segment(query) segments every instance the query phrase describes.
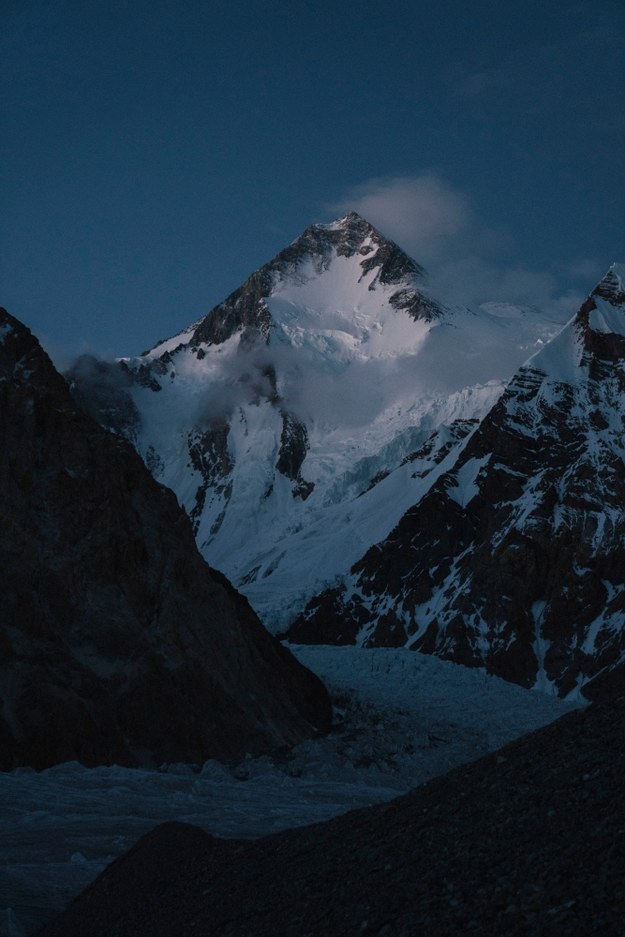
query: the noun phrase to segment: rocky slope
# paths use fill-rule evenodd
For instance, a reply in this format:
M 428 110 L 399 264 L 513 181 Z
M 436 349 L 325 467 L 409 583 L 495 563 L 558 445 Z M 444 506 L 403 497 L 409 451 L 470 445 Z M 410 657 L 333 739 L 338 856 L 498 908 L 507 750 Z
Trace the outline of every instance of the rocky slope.
M 244 598 L 218 573 L 209 569 L 196 551 L 190 523 L 171 492 L 155 482 L 129 443 L 108 433 L 78 409 L 66 385 L 30 332 L 3 309 L 0 315 L 0 517 L 0 769 L 29 765 L 38 768 L 74 758 L 88 765 L 100 763 L 145 764 L 237 757 L 247 750 L 264 750 L 293 742 L 329 724 L 329 702 L 322 684 L 266 633 Z
M 190 515 L 201 554 L 242 589 L 268 626 L 280 630 L 304 607 L 306 601 L 347 571 L 368 548 L 386 535 L 432 481 L 431 473 L 452 437 L 463 434 L 468 421 L 483 416 L 503 391 L 503 382 L 559 326 L 531 309 L 495 304 L 479 309 L 445 309 L 427 293 L 422 269 L 398 247 L 353 212 L 328 225 L 313 225 L 200 321 L 141 356 L 110 365 L 83 358 L 68 376 L 78 400 L 93 416 L 131 440 L 157 478 L 172 488 Z
M 362 934 L 380 937 L 412 937 L 417 934 L 441 935 L 575 937 L 622 935 L 625 897 L 622 872 L 625 861 L 625 749 L 621 743 L 625 702 L 622 670 L 616 681 L 600 689 L 600 700 L 469 765 L 463 766 L 391 803 L 353 812 L 325 823 L 282 833 L 251 842 L 215 839 L 194 826 L 170 823 L 157 828 L 107 869 L 63 914 L 42 929 L 39 937 L 134 937 L 147 932 L 156 937 L 196 933 L 235 937 L 274 937 L 354 937 Z
M 625 423 L 622 412 L 625 389 L 625 267 L 615 264 L 565 329 L 519 371 L 488 415 L 465 437 L 453 461 L 389 535 L 365 554 L 341 585 L 316 597 L 288 632 L 295 642 L 361 642 L 369 646 L 404 644 L 466 664 L 479 666 L 523 685 L 570 694 L 596 674 L 622 660 L 625 650 Z

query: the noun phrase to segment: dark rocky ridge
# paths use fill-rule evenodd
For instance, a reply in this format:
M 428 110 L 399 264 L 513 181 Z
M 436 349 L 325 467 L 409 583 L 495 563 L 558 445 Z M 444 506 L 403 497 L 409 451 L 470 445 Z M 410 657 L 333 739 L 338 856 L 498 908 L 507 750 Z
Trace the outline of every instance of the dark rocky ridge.
M 151 765 L 169 761 L 201 762 L 210 757 L 227 759 L 292 743 L 329 724 L 330 704 L 322 684 L 264 630 L 246 600 L 219 574 L 208 567 L 197 553 L 189 521 L 171 492 L 156 483 L 128 442 L 108 433 L 77 408 L 65 383 L 29 331 L 2 309 L 0 316 L 0 422 L 3 444 L 0 459 L 0 584 L 0 769 L 26 764 L 38 769 L 73 758 L 87 765 L 110 763 Z
M 356 811 L 322 824 L 288 831 L 252 842 L 219 840 L 192 826 L 174 823 L 159 826 L 107 869 L 67 910 L 39 932 L 39 937 L 140 937 L 177 937 L 181 934 L 209 934 L 221 937 L 341 937 L 413 937 L 426 934 L 438 937 L 590 937 L 622 937 L 625 912 L 625 750 L 622 727 L 625 716 L 623 669 L 597 689 L 598 701 L 469 765 L 465 765 L 388 804 Z
M 419 503 L 407 513 L 385 541 L 375 546 L 352 569 L 352 577 L 342 586 L 314 599 L 288 633 L 297 642 L 355 641 L 359 634 L 367 646 L 403 644 L 469 665 L 485 666 L 489 672 L 530 687 L 539 679 L 564 695 L 624 657 L 625 639 L 625 425 L 620 415 L 625 392 L 625 339 L 619 334 L 591 329 L 589 317 L 599 297 L 625 316 L 625 300 L 618 279 L 611 272 L 583 305 L 577 317 L 554 342 L 569 342 L 565 355 L 579 348 L 575 382 L 548 376 L 537 364 L 521 368 L 500 400 L 467 441 L 452 470 L 441 476 Z M 461 496 L 468 476 L 473 490 L 469 498 Z

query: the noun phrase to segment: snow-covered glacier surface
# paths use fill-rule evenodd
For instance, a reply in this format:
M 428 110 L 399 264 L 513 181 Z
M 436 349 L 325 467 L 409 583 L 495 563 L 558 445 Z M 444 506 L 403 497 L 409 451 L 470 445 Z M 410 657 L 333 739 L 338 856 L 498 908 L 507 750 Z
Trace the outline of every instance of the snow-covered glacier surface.
M 576 704 L 513 685 L 479 671 L 402 649 L 304 646 L 293 649 L 300 660 L 323 678 L 331 690 L 335 707 L 335 729 L 328 737 L 309 741 L 275 757 L 251 758 L 230 767 L 210 760 L 202 766 L 170 765 L 156 771 L 110 767 L 87 769 L 73 762 L 38 773 L 26 768 L 0 775 L 0 936 L 29 934 L 62 907 L 114 859 L 157 823 L 174 819 L 193 823 L 222 838 L 254 837 L 323 820 L 348 810 L 390 799 L 456 766 L 474 759 L 560 716 Z

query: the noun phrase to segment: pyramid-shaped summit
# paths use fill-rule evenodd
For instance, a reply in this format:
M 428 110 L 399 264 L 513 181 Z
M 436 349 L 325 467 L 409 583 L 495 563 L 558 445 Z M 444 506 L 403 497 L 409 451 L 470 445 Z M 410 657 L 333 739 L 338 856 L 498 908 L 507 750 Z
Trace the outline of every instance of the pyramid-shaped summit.
M 396 244 L 382 235 L 375 227 L 355 212 L 351 212 L 329 224 L 313 224 L 271 260 L 256 271 L 236 290 L 191 327 L 179 335 L 158 345 L 150 352 L 151 357 L 170 352 L 181 345 L 189 345 L 194 348 L 224 343 L 236 333 L 245 331 L 247 339 L 251 330 L 265 342 L 269 341 L 274 323 L 268 302 L 274 294 L 283 293 L 287 287 L 296 288 L 317 279 L 324 281 L 332 267 L 332 285 L 321 282 L 317 293 L 322 294 L 332 289 L 335 297 L 348 292 L 351 305 L 358 303 L 357 292 L 377 291 L 380 301 L 416 320 L 430 321 L 442 314 L 442 309 L 424 290 L 424 270 Z M 342 268 L 340 274 L 336 270 L 337 262 Z M 336 279 L 341 281 L 338 291 Z
M 70 378 L 83 406 L 108 427 L 130 438 L 158 480 L 173 489 L 191 518 L 198 547 L 209 563 L 227 574 L 273 630 L 284 630 L 314 595 L 346 573 L 371 545 L 383 539 L 440 473 L 439 467 L 498 399 L 506 382 L 539 341 L 551 338 L 558 325 L 535 312 L 519 309 L 503 317 L 479 309 L 443 308 L 427 295 L 422 268 L 354 211 L 330 223 L 312 225 L 202 319 L 145 355 L 103 367 L 115 370 L 109 382 L 101 369 L 90 368 L 96 379 L 94 388 L 75 368 Z
M 613 263 L 606 274 L 593 291 L 591 295 L 603 298 L 614 304 L 625 304 L 625 264 Z
M 625 264 L 613 264 L 582 306 L 576 319 L 576 327 L 581 340 L 580 344 L 589 357 L 589 364 L 595 376 L 602 360 L 625 360 Z
M 290 245 L 278 254 L 269 266 L 278 268 L 283 275 L 289 273 L 293 268 L 311 259 L 322 269 L 330 263 L 334 254 L 339 257 L 350 257 L 357 255 L 363 258 L 360 262 L 361 277 L 376 269 L 376 280 L 384 284 L 397 286 L 410 279 L 423 280 L 425 271 L 392 241 L 383 236 L 376 228 L 356 212 L 350 212 L 329 224 L 315 224 L 310 226 Z

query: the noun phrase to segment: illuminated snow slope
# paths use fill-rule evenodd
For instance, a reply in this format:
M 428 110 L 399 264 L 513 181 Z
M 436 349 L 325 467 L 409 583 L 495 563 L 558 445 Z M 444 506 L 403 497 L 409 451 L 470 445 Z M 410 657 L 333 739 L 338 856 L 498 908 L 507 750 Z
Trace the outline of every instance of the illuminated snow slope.
M 490 303 L 479 309 L 444 308 L 426 293 L 423 271 L 398 248 L 353 212 L 330 225 L 314 225 L 203 319 L 139 358 L 123 362 L 134 381 L 129 390 L 139 417 L 128 432 L 156 477 L 174 490 L 192 518 L 201 553 L 247 595 L 265 623 L 275 631 L 285 627 L 312 596 L 346 573 L 367 548 L 384 537 L 448 464 L 450 452 L 497 400 L 515 369 L 562 327 L 533 308 Z

